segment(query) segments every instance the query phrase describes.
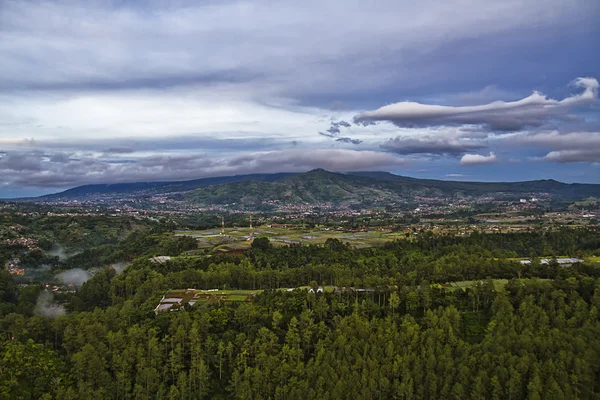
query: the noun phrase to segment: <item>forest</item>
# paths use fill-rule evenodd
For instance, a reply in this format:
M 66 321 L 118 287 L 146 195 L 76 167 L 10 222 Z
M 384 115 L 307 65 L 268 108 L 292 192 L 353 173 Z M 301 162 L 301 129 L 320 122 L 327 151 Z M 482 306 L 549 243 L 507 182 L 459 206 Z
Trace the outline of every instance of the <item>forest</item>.
M 600 264 L 600 230 L 596 227 L 515 233 L 437 236 L 429 232 L 374 248 L 358 249 L 333 238 L 323 245 L 274 247 L 264 238 L 255 239 L 250 250 L 242 254 L 188 256 L 195 243 L 193 238 L 172 236 L 173 226 L 161 222 L 88 249 L 63 262 L 65 267 L 95 267 L 120 261 L 129 263 L 123 271 L 104 267 L 73 293 L 55 293 L 48 306 L 58 311 L 53 319 L 38 312 L 40 296 L 48 294 L 41 284 L 20 285 L 5 270 L 0 273 L 0 399 L 512 399 L 595 399 L 600 397 Z M 180 288 L 262 290 L 249 302 L 201 302 L 179 311 L 154 313 L 155 306 L 167 290 Z M 541 257 L 578 256 L 587 261 L 564 267 L 552 259 L 547 265 L 539 262 Z M 314 294 L 299 286 L 313 287 L 331 285 L 344 290 Z M 148 259 L 154 255 L 172 255 L 172 260 L 158 265 Z M 449 282 L 472 282 L 463 288 L 451 287 Z M 531 264 L 520 264 L 518 257 L 531 257 Z

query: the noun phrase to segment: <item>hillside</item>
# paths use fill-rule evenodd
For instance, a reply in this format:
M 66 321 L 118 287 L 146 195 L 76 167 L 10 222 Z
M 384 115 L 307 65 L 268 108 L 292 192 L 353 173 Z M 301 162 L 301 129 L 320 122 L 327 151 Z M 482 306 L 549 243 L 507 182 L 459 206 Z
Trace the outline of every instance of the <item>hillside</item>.
M 229 183 L 249 181 L 274 181 L 294 176 L 297 174 L 289 173 L 277 173 L 275 174 L 253 174 L 206 178 L 184 181 L 162 182 L 143 182 L 85 185 L 76 187 L 59 193 L 42 196 L 38 198 L 42 200 L 67 199 L 80 199 L 98 196 L 108 196 L 121 195 L 138 196 L 179 192 L 184 192 L 200 188 Z
M 383 172 L 354 172 L 346 174 L 328 172 L 320 168 L 303 174 L 271 182 L 260 181 L 231 183 L 194 190 L 185 195 L 185 199 L 191 203 L 201 205 L 218 204 L 249 208 L 255 208 L 261 205 L 274 202 L 282 204 L 327 204 L 335 206 L 346 205 L 367 206 L 396 204 L 410 202 L 423 198 L 438 198 L 441 202 L 444 198 L 470 196 L 488 196 L 504 198 L 516 198 L 527 195 L 543 195 L 561 199 L 569 200 L 592 196 L 600 196 L 600 185 L 566 184 L 551 180 L 491 183 L 430 180 L 405 177 Z
M 243 182 L 221 185 L 193 191 L 187 194 L 186 199 L 194 204 L 237 204 L 249 207 L 254 207 L 269 201 L 277 201 L 287 204 L 310 204 L 329 203 L 336 205 L 364 202 L 376 197 L 385 197 L 391 200 L 392 194 L 378 186 L 387 185 L 373 185 L 370 178 L 358 176 L 333 173 L 322 170 L 316 170 L 274 182 Z

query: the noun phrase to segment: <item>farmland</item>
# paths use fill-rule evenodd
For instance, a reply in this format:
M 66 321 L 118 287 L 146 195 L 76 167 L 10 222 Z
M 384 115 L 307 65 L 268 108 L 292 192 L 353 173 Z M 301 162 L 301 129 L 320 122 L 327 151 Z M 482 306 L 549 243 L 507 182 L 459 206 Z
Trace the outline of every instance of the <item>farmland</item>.
M 270 228 L 266 226 L 256 228 L 252 233 L 252 237 L 268 237 L 273 246 L 298 245 L 315 245 L 324 244 L 328 238 L 334 238 L 357 248 L 373 247 L 389 241 L 406 238 L 407 234 L 403 232 L 394 232 L 390 230 L 375 230 L 349 231 L 335 230 L 326 228 L 320 229 L 284 228 Z M 216 251 L 226 251 L 243 250 L 249 248 L 251 235 L 250 228 L 227 228 L 222 236 L 220 229 L 205 230 L 201 231 L 179 230 L 174 233 L 180 236 L 190 236 L 196 238 L 200 249 L 212 249 Z
M 236 302 L 251 301 L 255 295 L 262 292 L 262 290 L 211 290 L 183 289 L 176 289 L 167 291 L 157 306 L 154 312 L 169 310 L 175 310 L 183 308 L 186 306 L 192 306 L 198 302 L 202 303 L 209 302 L 229 302 L 234 301 Z

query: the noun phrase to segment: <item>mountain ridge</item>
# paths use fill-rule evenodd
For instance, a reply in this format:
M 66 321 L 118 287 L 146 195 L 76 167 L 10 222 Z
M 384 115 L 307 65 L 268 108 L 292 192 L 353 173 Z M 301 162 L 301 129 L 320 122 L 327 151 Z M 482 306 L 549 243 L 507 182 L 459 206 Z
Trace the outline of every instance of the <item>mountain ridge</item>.
M 505 199 L 517 199 L 523 195 L 541 194 L 569 200 L 592 196 L 600 196 L 600 185 L 588 184 L 567 184 L 552 180 L 525 181 L 519 182 L 469 182 L 434 180 L 428 180 L 401 176 L 383 172 L 360 172 L 336 173 L 319 169 L 287 178 L 269 182 L 254 182 L 250 184 L 232 183 L 194 190 L 185 194 L 185 200 L 195 205 L 225 204 L 246 208 L 260 207 L 264 203 L 294 204 L 327 204 L 337 206 L 345 205 L 366 206 L 380 206 L 406 203 L 420 198 L 437 199 L 441 201 L 450 197 L 483 196 L 501 197 Z
M 564 183 L 551 179 L 511 182 L 481 182 L 423 179 L 393 174 L 385 171 L 358 171 L 341 173 L 328 171 L 323 169 L 314 169 L 303 173 L 250 174 L 204 178 L 182 181 L 169 181 L 82 185 L 62 192 L 29 199 L 31 201 L 57 201 L 73 199 L 87 199 L 133 197 L 150 197 L 154 195 L 177 195 L 178 199 L 195 205 L 226 204 L 235 203 L 244 207 L 257 207 L 266 202 L 308 204 L 330 203 L 335 205 L 362 204 L 367 205 L 404 202 L 418 197 L 439 198 L 447 198 L 453 196 L 482 196 L 487 194 L 492 196 L 517 197 L 525 194 L 546 193 L 562 199 L 575 199 L 592 196 L 600 196 L 600 184 Z

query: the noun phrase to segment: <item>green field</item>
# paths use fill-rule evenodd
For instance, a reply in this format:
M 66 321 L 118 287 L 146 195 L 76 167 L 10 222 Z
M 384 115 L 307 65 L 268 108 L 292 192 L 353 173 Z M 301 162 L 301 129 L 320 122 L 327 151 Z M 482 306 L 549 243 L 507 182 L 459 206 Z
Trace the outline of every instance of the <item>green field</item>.
M 442 286 L 449 290 L 456 290 L 460 289 L 464 291 L 467 287 L 471 287 L 480 282 L 483 283 L 486 281 L 480 280 L 472 280 L 468 281 L 451 282 Z M 509 281 L 508 279 L 493 279 L 494 286 L 495 291 L 503 291 L 505 287 Z
M 213 291 L 190 289 L 175 289 L 167 292 L 158 304 L 157 309 L 163 306 L 173 304 L 171 309 L 178 309 L 189 303 L 190 304 L 210 302 L 216 302 L 227 301 L 240 302 L 251 301 L 255 295 L 262 293 L 262 290 L 217 290 Z
M 377 246 L 389 241 L 406 238 L 406 234 L 402 232 L 393 232 L 389 230 L 346 231 L 322 229 L 282 228 L 270 228 L 266 226 L 254 228 L 253 237 L 269 237 L 273 246 L 283 246 L 293 244 L 324 244 L 328 238 L 334 238 L 358 248 Z M 200 231 L 176 231 L 175 235 L 186 236 L 191 236 L 197 239 L 199 243 L 199 248 L 207 249 L 212 248 L 212 252 L 226 252 L 247 249 L 250 244 L 250 228 L 233 228 L 225 229 L 225 235 L 220 235 L 220 229 L 215 229 Z

